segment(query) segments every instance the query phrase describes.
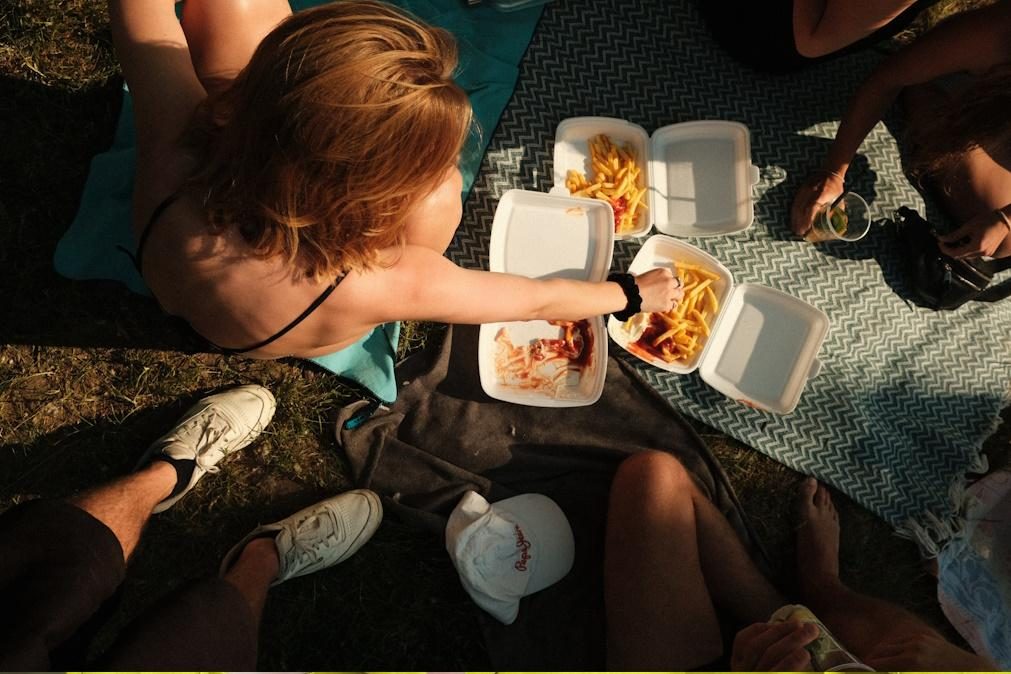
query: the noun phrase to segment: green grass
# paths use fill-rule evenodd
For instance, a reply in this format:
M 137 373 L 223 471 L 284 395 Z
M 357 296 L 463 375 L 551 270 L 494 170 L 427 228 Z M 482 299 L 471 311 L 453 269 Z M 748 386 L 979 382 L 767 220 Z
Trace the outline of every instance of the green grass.
M 143 450 L 199 395 L 234 383 L 268 384 L 280 403 L 276 417 L 263 441 L 241 454 L 169 512 L 154 519 L 132 564 L 116 618 L 100 635 L 99 646 L 107 644 L 119 628 L 181 582 L 214 572 L 223 553 L 252 527 L 351 486 L 346 466 L 335 445 L 333 422 L 336 411 L 359 394 L 332 376 L 292 361 L 260 362 L 199 352 L 199 345 L 149 302 L 113 284 L 70 282 L 54 274 L 50 260 L 55 244 L 73 217 L 92 155 L 108 147 L 118 114 L 121 86 L 102 3 L 83 0 L 19 0 L 0 7 L 0 127 L 6 130 L 0 161 L 0 280 L 4 293 L 0 323 L 0 510 L 31 498 L 64 496 L 129 471 Z M 391 517 L 359 555 L 332 571 L 288 583 L 272 592 L 264 619 L 260 667 L 277 670 L 488 669 L 472 605 L 461 588 L 439 538 L 413 530 Z M 931 580 L 911 543 L 896 538 L 885 524 L 844 497 L 839 497 L 843 523 L 843 576 L 857 588 L 896 601 L 943 627 Z M 792 575 L 792 532 L 787 517 L 797 474 L 701 424 L 701 430 L 724 464 L 786 582 Z M 416 349 L 436 327 L 407 324 L 400 351 Z M 997 463 L 1006 462 L 1009 428 L 1007 413 L 1003 427 L 987 444 Z

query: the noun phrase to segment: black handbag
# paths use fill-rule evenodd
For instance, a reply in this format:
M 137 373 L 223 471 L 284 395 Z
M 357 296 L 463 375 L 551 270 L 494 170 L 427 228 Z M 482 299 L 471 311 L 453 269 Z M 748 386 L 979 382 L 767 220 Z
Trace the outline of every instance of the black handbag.
M 953 258 L 940 251 L 933 226 L 921 217 L 917 211 L 907 207 L 900 207 L 896 213 L 896 223 L 909 286 L 919 303 L 935 310 L 948 310 L 955 309 L 970 301 L 994 302 L 1011 296 L 1011 278 L 993 286 L 990 285 L 995 274 L 1011 267 L 1011 258 L 988 261 L 977 259 L 966 260 Z

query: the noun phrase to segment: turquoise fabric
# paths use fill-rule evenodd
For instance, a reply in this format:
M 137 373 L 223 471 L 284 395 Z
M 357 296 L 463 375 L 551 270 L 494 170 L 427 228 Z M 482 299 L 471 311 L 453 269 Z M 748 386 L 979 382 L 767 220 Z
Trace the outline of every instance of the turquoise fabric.
M 334 373 L 352 380 L 367 388 L 378 398 L 384 402 L 391 403 L 397 398 L 397 387 L 394 372 L 400 329 L 400 322 L 392 322 L 378 327 L 354 344 L 327 355 L 308 359 L 316 364 Z
M 456 79 L 469 95 L 479 130 L 469 140 L 461 156 L 460 168 L 464 178 L 464 198 L 471 188 L 492 132 L 511 96 L 518 77 L 518 65 L 531 38 L 541 12 L 541 6 L 504 13 L 487 6 L 469 8 L 460 0 L 401 0 L 394 3 L 427 22 L 448 29 L 458 39 L 460 63 Z M 124 96 L 118 127 L 111 148 L 93 159 L 77 215 L 58 244 L 54 257 L 55 271 L 73 280 L 104 279 L 123 282 L 132 292 L 151 295 L 126 252 L 136 249 L 130 228 L 131 195 L 135 160 L 135 144 L 131 100 L 128 91 Z M 379 328 L 356 344 L 328 356 L 312 359 L 316 364 L 365 386 L 387 403 L 396 398 L 396 383 L 392 376 L 400 324 L 390 324 Z M 320 4 L 320 0 L 292 0 L 292 7 L 296 11 Z
M 136 154 L 131 98 L 128 93 L 124 93 L 119 122 L 112 145 L 108 151 L 93 158 L 78 211 L 68 230 L 58 243 L 54 257 L 54 264 L 57 272 L 71 279 L 105 279 L 121 281 L 134 292 L 146 295 L 150 293 L 126 251 L 134 251 L 136 245 L 131 230 L 131 202 Z

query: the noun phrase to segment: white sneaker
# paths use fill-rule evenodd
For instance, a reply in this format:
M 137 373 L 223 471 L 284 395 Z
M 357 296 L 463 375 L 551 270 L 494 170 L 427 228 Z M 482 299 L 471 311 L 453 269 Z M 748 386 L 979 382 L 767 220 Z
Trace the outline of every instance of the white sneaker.
M 260 385 L 243 385 L 202 399 L 185 413 L 173 429 L 152 444 L 139 462 L 138 467 L 146 466 L 158 454 L 181 460 L 193 460 L 195 465 L 188 484 L 183 490 L 156 505 L 152 512 L 159 513 L 167 510 L 191 490 L 204 474 L 219 472 L 217 464 L 226 456 L 251 444 L 270 422 L 276 408 L 276 402 L 270 391 Z
M 274 538 L 280 564 L 278 575 L 270 586 L 275 586 L 289 579 L 315 572 L 340 563 L 355 553 L 376 531 L 382 519 L 382 506 L 378 495 L 369 490 L 360 489 L 350 491 L 320 502 L 276 523 L 260 526 L 248 534 L 227 553 L 222 561 L 220 570 L 221 576 L 232 566 L 248 541 L 276 531 Z

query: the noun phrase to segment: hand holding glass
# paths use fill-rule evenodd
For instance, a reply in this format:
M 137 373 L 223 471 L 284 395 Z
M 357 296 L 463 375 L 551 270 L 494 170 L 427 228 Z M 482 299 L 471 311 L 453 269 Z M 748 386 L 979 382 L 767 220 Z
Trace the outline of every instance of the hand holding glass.
M 811 228 L 804 237 L 807 242 L 819 242 L 839 240 L 846 241 L 857 241 L 865 236 L 870 226 L 869 208 L 866 202 L 857 194 L 850 192 L 845 192 L 833 202 L 821 205 L 816 215 Z

